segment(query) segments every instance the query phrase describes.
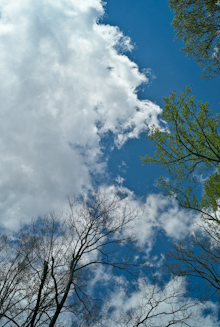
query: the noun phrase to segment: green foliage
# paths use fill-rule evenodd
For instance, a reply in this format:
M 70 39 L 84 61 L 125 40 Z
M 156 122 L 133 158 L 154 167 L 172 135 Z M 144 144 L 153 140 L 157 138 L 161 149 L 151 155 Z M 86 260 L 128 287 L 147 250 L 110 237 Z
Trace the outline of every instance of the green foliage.
M 188 86 L 185 91 L 180 94 L 178 98 L 174 90 L 169 97 L 164 98 L 165 102 L 165 108 L 162 114 L 163 128 L 158 128 L 154 127 L 148 130 L 148 138 L 154 142 L 156 146 L 156 150 L 153 158 L 147 155 L 141 159 L 143 163 L 156 163 L 167 169 L 169 174 L 169 179 L 159 178 L 159 185 L 167 195 L 177 198 L 181 206 L 190 209 L 201 210 L 211 208 L 216 211 L 218 204 L 217 202 L 220 197 L 220 135 L 218 131 L 220 120 L 220 114 L 213 115 L 209 109 L 208 103 L 199 102 L 198 107 L 194 102 L 194 97 L 190 95 L 191 90 Z M 201 201 L 195 194 L 195 189 L 200 181 L 205 173 L 204 193 Z
M 180 49 L 183 51 L 190 57 L 194 58 L 200 65 L 204 67 L 204 72 L 203 77 L 214 77 L 219 74 L 220 70 L 220 2 L 211 0 L 169 0 L 170 7 L 175 15 L 171 25 L 174 26 L 176 34 L 176 39 L 182 40 L 185 44 L 185 48 Z

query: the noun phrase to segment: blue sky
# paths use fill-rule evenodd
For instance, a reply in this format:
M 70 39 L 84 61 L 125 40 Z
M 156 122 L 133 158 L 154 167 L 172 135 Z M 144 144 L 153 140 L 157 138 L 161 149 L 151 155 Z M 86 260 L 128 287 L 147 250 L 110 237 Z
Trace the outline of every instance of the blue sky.
M 133 51 L 129 53 L 129 57 L 136 62 L 141 70 L 150 69 L 154 77 L 149 85 L 146 85 L 138 94 L 140 98 L 146 98 L 158 104 L 163 108 L 164 104 L 163 97 L 168 96 L 175 89 L 179 92 L 183 91 L 187 85 L 191 85 L 192 89 L 192 93 L 195 97 L 195 101 L 210 102 L 210 109 L 215 113 L 219 112 L 219 102 L 218 91 L 220 78 L 218 77 L 210 81 L 201 78 L 202 72 L 202 68 L 195 62 L 187 57 L 180 49 L 184 44 L 180 41 L 174 42 L 175 33 L 174 29 L 171 25 L 173 14 L 168 5 L 168 1 L 163 0 L 153 1 L 149 0 L 141 1 L 111 0 L 106 3 L 106 13 L 102 22 L 118 26 L 127 36 L 131 37 L 134 47 Z M 142 168 L 139 157 L 147 154 L 154 154 L 154 149 L 153 144 L 144 138 L 147 133 L 143 133 L 140 137 L 138 141 L 132 140 L 125 145 L 121 151 L 113 151 L 109 163 L 109 170 L 114 174 L 119 174 L 118 167 L 121 166 L 121 161 L 126 162 L 127 166 L 126 173 L 122 174 L 125 179 L 124 185 L 133 190 L 140 195 L 144 195 L 150 192 L 158 192 L 155 181 L 159 176 L 165 173 L 159 166 L 153 165 L 148 165 Z
M 185 54 L 179 51 L 183 44 L 181 41 L 173 42 L 175 34 L 174 29 L 171 25 L 173 14 L 169 8 L 167 0 L 159 0 L 155 1 L 149 0 L 140 1 L 124 0 L 113 0 L 106 3 L 106 17 L 103 21 L 120 27 L 123 32 L 130 37 L 135 44 L 135 48 L 132 52 L 131 57 L 139 66 L 142 69 L 151 68 L 156 77 L 151 86 L 145 89 L 144 96 L 157 103 L 161 106 L 163 106 L 162 96 L 168 96 L 173 89 L 182 90 L 188 85 L 193 85 L 193 94 L 200 100 L 209 102 L 216 107 L 219 102 L 217 88 L 219 84 L 219 77 L 210 82 L 201 78 L 202 70 L 194 61 L 186 58 Z
M 141 165 L 140 157 L 148 153 L 153 154 L 154 146 L 145 139 L 147 127 L 152 124 L 159 124 L 159 116 L 164 105 L 163 97 L 169 95 L 174 88 L 179 92 L 190 85 L 197 101 L 208 101 L 213 112 L 219 112 L 218 93 L 220 78 L 209 81 L 201 79 L 202 69 L 193 60 L 189 60 L 180 50 L 181 42 L 173 42 L 174 31 L 170 24 L 173 16 L 166 0 L 108 0 L 104 5 L 98 0 L 76 0 L 64 1 L 40 0 L 36 2 L 29 0 L 1 0 L 0 5 L 1 16 L 0 27 L 0 94 L 1 98 L 0 127 L 2 134 L 0 141 L 1 156 L 0 169 L 1 174 L 0 191 L 0 225 L 2 229 L 17 230 L 21 218 L 27 223 L 33 218 L 37 218 L 52 209 L 61 210 L 69 197 L 82 194 L 91 190 L 94 184 L 108 191 L 122 189 L 127 191 L 131 204 L 140 206 L 145 212 L 139 224 L 135 226 L 140 246 L 148 255 L 150 251 L 160 259 L 162 251 L 167 250 L 171 243 L 181 239 L 192 230 L 192 223 L 196 218 L 194 213 L 185 213 L 177 204 L 162 196 L 156 185 L 158 176 L 167 174 L 160 167 L 153 165 Z M 201 318 L 207 327 L 219 326 L 214 317 L 203 317 L 199 310 Z M 120 292 L 112 295 L 112 299 L 122 306 L 127 303 Z M 133 294 L 132 302 L 141 295 L 138 292 Z

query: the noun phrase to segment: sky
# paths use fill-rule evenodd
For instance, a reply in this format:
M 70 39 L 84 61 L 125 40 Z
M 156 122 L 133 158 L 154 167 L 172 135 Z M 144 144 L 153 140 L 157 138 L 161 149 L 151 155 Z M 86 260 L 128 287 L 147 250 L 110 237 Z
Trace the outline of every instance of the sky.
M 0 97 L 1 101 L 0 116 L 0 175 L 0 225 L 2 229 L 17 230 L 21 221 L 28 222 L 41 216 L 52 209 L 63 209 L 69 197 L 81 195 L 98 186 L 111 192 L 121 189 L 129 195 L 131 203 L 144 209 L 145 214 L 135 227 L 140 246 L 160 257 L 162 253 L 161 248 L 166 250 L 170 244 L 182 238 L 192 230 L 192 224 L 198 218 L 192 213 L 186 213 L 174 202 L 162 196 L 157 188 L 156 183 L 159 176 L 167 174 L 157 166 L 142 166 L 140 157 L 148 153 L 153 155 L 153 145 L 145 139 L 147 127 L 153 124 L 159 127 L 159 117 L 164 105 L 163 97 L 169 95 L 174 88 L 179 92 L 191 84 L 196 100 L 208 101 L 213 112 L 219 112 L 218 88 L 220 79 L 208 81 L 201 78 L 202 70 L 194 61 L 188 59 L 180 50 L 181 42 L 173 42 L 174 32 L 171 23 L 173 15 L 166 0 L 109 0 L 103 3 L 99 0 L 0 0 Z M 118 302 L 119 308 L 134 304 L 140 294 L 137 290 L 128 301 L 123 291 L 112 294 L 112 302 Z M 215 315 L 201 318 L 206 326 L 218 326 Z

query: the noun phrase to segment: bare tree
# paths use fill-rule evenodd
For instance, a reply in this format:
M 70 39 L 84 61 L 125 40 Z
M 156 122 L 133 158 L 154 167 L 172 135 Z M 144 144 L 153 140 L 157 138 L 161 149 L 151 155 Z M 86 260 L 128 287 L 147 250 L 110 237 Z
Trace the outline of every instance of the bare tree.
M 60 217 L 53 213 L 42 219 L 24 227 L 14 237 L 1 237 L 0 258 L 1 262 L 0 273 L 0 320 L 1 326 L 17 326 L 21 327 L 74 325 L 89 326 L 96 320 L 100 319 L 99 315 L 102 302 L 101 298 L 88 293 L 88 285 L 95 275 L 98 266 L 105 266 L 118 271 L 130 271 L 135 265 L 132 261 L 132 252 L 129 248 L 130 257 L 119 255 L 121 248 L 127 245 L 131 246 L 133 240 L 124 230 L 137 215 L 136 210 L 129 209 L 123 199 L 116 195 L 110 200 L 98 194 L 83 205 L 76 201 L 69 203 L 69 210 Z
M 201 299 L 205 300 L 214 297 L 219 299 L 220 295 L 220 272 L 219 268 L 220 262 L 220 233 L 219 226 L 215 223 L 208 224 L 206 222 L 201 226 L 202 230 L 198 230 L 186 238 L 182 241 L 175 244 L 172 251 L 167 254 L 167 258 L 166 269 L 175 275 L 182 276 L 188 276 L 198 288 L 203 287 L 203 289 L 200 293 Z M 206 287 L 206 292 L 204 292 L 204 287 Z
M 68 210 L 59 215 L 55 213 L 51 213 L 42 219 L 22 227 L 19 232 L 13 235 L 1 236 L 0 241 L 0 324 L 4 327 L 36 327 L 49 326 L 64 327 L 68 326 L 81 327 L 118 327 L 166 327 L 174 325 L 181 326 L 195 326 L 190 319 L 197 302 L 186 298 L 184 284 L 177 284 L 178 278 L 162 286 L 156 278 L 150 282 L 145 277 L 140 278 L 140 274 L 145 274 L 141 253 L 137 257 L 135 238 L 132 234 L 131 225 L 140 213 L 128 206 L 128 201 L 122 197 L 116 195 L 108 198 L 99 194 L 84 202 L 70 201 Z M 141 283 L 138 287 L 141 292 L 130 293 L 129 288 L 125 290 L 128 303 L 132 293 L 135 297 L 135 305 L 125 305 L 120 310 L 112 304 L 109 293 L 105 294 L 103 285 L 97 283 L 97 273 L 101 268 L 102 273 L 112 277 L 113 281 L 108 282 L 112 288 L 118 275 L 124 279 L 129 272 L 129 281 L 133 283 Z
M 204 308 L 201 302 L 196 299 L 192 300 L 190 297 L 190 292 L 186 290 L 185 282 L 183 278 L 179 277 L 174 278 L 166 282 L 162 282 L 160 278 L 155 277 L 151 280 L 141 277 L 138 281 L 138 288 L 131 293 L 123 289 L 115 293 L 110 301 L 109 314 L 104 318 L 107 318 L 95 323 L 94 327 L 163 327 L 176 326 L 181 327 L 188 326 L 193 327 L 204 326 L 202 319 L 200 319 Z

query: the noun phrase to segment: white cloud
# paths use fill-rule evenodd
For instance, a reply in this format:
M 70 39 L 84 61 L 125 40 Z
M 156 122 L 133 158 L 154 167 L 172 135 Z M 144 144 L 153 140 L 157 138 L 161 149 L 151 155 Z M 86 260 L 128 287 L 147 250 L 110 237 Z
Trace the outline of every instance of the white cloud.
M 146 200 L 141 202 L 134 199 L 133 202 L 129 199 L 129 203 L 142 209 L 142 214 L 140 217 L 139 221 L 134 223 L 133 230 L 136 234 L 138 239 L 139 245 L 143 247 L 148 243 L 148 251 L 150 251 L 155 241 L 156 233 L 160 230 L 164 231 L 167 237 L 173 238 L 175 240 L 181 239 L 193 231 L 198 215 L 192 212 L 188 212 L 184 210 L 179 207 L 177 202 L 159 194 L 151 194 L 147 196 Z
M 176 321 L 175 326 L 180 327 L 184 325 L 181 320 L 185 321 L 187 326 L 198 326 L 215 327 L 219 326 L 217 315 L 217 305 L 208 301 L 203 303 L 185 296 L 187 292 L 184 278 L 175 278 L 171 280 L 165 285 L 161 287 L 146 280 L 147 279 L 140 278 L 135 291 L 128 293 L 125 288 L 121 287 L 114 290 L 111 295 L 110 302 L 111 313 L 108 325 L 112 327 L 121 326 L 131 327 L 142 321 L 147 317 L 148 317 L 142 325 L 150 327 L 164 327 L 169 325 L 169 322 Z M 205 315 L 206 310 L 210 313 Z
M 144 198 L 139 198 L 130 190 L 125 187 L 121 184 L 108 186 L 104 185 L 100 186 L 100 193 L 104 195 L 106 199 L 111 200 L 115 194 L 120 194 L 124 200 L 118 205 L 117 216 L 114 214 L 117 220 L 124 216 L 124 212 L 135 218 L 130 223 L 128 227 L 124 232 L 134 234 L 136 238 L 139 247 L 148 254 L 149 254 L 155 243 L 156 237 L 159 230 L 164 232 L 166 236 L 174 240 L 174 241 L 182 239 L 193 232 L 197 228 L 199 216 L 196 213 L 187 211 L 179 207 L 177 201 L 171 200 L 167 197 L 160 194 L 151 194 Z
M 129 38 L 125 38 L 117 27 L 95 23 L 103 15 L 104 11 L 100 0 L 24 0 L 0 0 L 1 17 L 0 22 L 0 97 L 1 101 L 0 116 L 0 128 L 1 132 L 0 145 L 0 221 L 4 227 L 16 227 L 18 219 L 22 217 L 26 220 L 41 214 L 53 207 L 60 207 L 68 196 L 81 192 L 84 187 L 89 188 L 91 183 L 90 173 L 104 173 L 105 163 L 100 162 L 101 154 L 100 140 L 109 130 L 114 134 L 116 145 L 120 147 L 130 138 L 136 138 L 149 124 L 157 122 L 157 118 L 160 108 L 148 100 L 142 101 L 137 98 L 136 89 L 143 83 L 147 82 L 145 75 L 140 73 L 136 64 L 132 62 L 124 55 L 118 53 L 116 49 L 120 45 L 128 50 L 132 48 Z

